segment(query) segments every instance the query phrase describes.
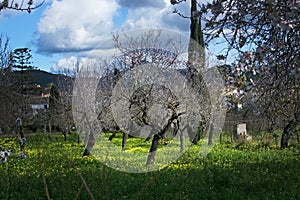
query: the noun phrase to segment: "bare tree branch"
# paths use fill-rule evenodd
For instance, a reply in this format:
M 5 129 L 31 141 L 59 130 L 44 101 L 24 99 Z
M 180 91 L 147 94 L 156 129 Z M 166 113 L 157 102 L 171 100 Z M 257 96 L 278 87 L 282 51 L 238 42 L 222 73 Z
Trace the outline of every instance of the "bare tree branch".
M 25 3 L 24 0 L 20 1 L 22 2 L 16 2 L 15 4 L 14 0 L 11 0 L 10 4 L 9 1 L 10 0 L 2 0 L 4 1 L 0 2 L 0 11 L 6 9 L 16 10 L 21 11 L 28 11 L 26 12 L 31 13 L 31 11 L 40 7 L 45 3 L 45 0 L 44 0 L 40 3 L 38 5 L 34 5 L 34 1 L 32 0 L 28 0 L 27 5 L 27 6 L 23 4 Z

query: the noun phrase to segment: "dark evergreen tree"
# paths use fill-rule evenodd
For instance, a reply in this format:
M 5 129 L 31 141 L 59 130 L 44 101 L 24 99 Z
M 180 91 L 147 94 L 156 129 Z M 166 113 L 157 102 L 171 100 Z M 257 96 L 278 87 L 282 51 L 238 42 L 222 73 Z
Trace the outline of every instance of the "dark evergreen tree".
M 27 70 L 35 68 L 32 65 L 31 58 L 32 60 L 31 50 L 27 48 L 18 48 L 13 51 L 13 67 L 17 69 L 22 71 L 23 70 Z
M 15 115 L 15 119 L 19 117 L 23 119 L 24 119 L 25 122 L 31 112 L 31 109 L 29 103 L 29 95 L 28 97 L 29 91 L 33 89 L 32 80 L 27 72 L 29 70 L 35 69 L 34 68 L 31 61 L 32 57 L 30 49 L 26 48 L 18 48 L 14 50 L 10 53 L 9 60 L 9 64 L 8 69 L 12 72 L 11 75 L 12 75 L 10 80 L 11 82 L 11 90 L 16 94 L 17 94 L 18 103 L 16 107 L 17 111 Z M 11 101 L 15 102 L 15 100 Z
M 17 85 L 17 87 L 21 94 L 27 94 L 28 89 L 30 89 L 31 88 L 29 76 L 24 72 L 27 70 L 33 70 L 34 68 L 31 61 L 32 57 L 31 53 L 31 50 L 27 48 L 16 48 L 12 53 L 12 65 L 13 71 L 20 72 L 18 73 L 14 73 L 16 74 L 15 77 Z

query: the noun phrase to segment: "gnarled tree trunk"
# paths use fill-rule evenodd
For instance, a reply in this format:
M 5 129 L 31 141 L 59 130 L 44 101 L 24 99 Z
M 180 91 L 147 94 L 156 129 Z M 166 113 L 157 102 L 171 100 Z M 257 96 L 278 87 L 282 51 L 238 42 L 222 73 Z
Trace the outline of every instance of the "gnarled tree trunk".
M 292 130 L 295 125 L 295 121 L 293 120 L 291 120 L 284 128 L 281 139 L 281 149 L 289 148 L 288 147 L 288 142 L 290 138 L 292 131 Z
M 159 139 L 162 137 L 158 134 L 155 134 L 153 138 L 151 146 L 148 157 L 146 164 L 147 166 L 155 164 L 154 163 L 154 161 L 155 157 L 159 142 Z

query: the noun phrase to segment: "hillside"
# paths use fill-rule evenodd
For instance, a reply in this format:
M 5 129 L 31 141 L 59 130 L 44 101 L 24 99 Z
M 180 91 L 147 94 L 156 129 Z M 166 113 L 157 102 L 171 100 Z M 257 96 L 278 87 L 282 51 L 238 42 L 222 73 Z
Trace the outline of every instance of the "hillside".
M 43 87 L 44 87 L 50 84 L 51 83 L 57 84 L 58 80 L 59 77 L 63 75 L 55 74 L 53 74 L 45 71 L 39 70 L 27 70 L 22 73 L 24 73 L 23 76 L 29 77 L 30 82 L 33 84 L 40 85 Z M 22 72 L 18 71 L 13 72 L 18 76 Z

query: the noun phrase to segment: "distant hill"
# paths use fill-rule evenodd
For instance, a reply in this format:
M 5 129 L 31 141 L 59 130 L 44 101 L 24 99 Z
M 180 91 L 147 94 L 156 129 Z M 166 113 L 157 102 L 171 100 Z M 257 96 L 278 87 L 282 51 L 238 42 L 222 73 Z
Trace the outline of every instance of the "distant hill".
M 56 83 L 59 76 L 60 75 L 50 73 L 45 71 L 37 70 L 30 70 L 29 72 L 28 70 L 28 75 L 31 77 L 33 82 L 42 86 L 45 86 L 50 84 L 51 83 Z
M 55 74 L 53 74 L 45 71 L 39 70 L 27 70 L 22 72 L 25 74 L 23 75 L 29 77 L 30 82 L 33 84 L 40 85 L 43 87 L 47 86 L 52 83 L 55 84 L 57 84 L 58 78 L 63 75 Z M 15 71 L 13 72 L 17 75 L 20 75 L 21 72 L 19 71 Z

